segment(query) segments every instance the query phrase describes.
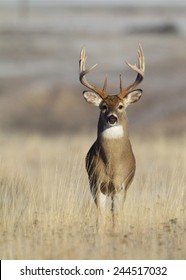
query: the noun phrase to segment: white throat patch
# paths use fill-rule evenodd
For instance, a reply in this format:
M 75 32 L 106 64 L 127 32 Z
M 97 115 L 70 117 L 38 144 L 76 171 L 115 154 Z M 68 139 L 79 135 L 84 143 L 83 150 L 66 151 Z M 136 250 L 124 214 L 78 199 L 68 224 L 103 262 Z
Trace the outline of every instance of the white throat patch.
M 102 133 L 102 135 L 104 138 L 111 139 L 115 139 L 122 138 L 124 134 L 124 131 L 122 126 L 120 125 L 117 126 L 109 127 L 105 129 Z

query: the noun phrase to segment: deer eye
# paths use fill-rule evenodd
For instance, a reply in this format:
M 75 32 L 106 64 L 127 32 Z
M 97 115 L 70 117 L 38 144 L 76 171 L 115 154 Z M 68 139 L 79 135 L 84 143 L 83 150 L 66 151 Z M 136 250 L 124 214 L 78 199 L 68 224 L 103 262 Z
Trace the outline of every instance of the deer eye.
M 101 108 L 102 111 L 106 111 L 107 110 L 107 106 L 106 105 L 102 105 Z
M 121 104 L 118 106 L 119 111 L 120 110 L 122 110 L 124 106 Z

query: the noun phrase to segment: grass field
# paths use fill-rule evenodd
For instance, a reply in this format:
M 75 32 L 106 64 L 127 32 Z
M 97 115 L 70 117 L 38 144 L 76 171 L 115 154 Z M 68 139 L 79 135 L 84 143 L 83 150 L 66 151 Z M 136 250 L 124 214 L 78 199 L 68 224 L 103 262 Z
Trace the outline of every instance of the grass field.
M 86 134 L 45 138 L 39 135 L 23 136 L 19 135 L 0 135 L 1 150 L 0 151 L 0 259 L 7 259 L 186 259 L 186 152 L 185 147 L 186 135 L 179 138 L 164 137 L 148 138 L 131 137 L 132 142 L 137 161 L 137 170 L 135 178 L 128 192 L 122 220 L 123 229 L 121 233 L 112 233 L 96 234 L 96 210 L 89 191 L 88 181 L 84 165 L 84 157 L 94 137 L 84 135 Z

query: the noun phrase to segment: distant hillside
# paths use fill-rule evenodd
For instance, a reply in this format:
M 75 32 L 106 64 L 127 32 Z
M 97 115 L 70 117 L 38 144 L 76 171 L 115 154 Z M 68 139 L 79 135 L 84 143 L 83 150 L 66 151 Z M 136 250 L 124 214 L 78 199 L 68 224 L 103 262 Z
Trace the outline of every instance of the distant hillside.
M 161 12 L 153 9 L 147 10 L 104 9 L 96 10 L 96 22 L 95 19 L 95 9 L 69 9 L 33 10 L 27 19 L 19 17 L 15 11 L 7 9 L 5 14 L 0 9 L 0 129 L 22 131 L 39 131 L 43 133 L 55 133 L 72 132 L 83 129 L 90 130 L 95 130 L 98 116 L 98 110 L 92 107 L 85 102 L 82 96 L 83 87 L 79 82 L 78 64 L 80 48 L 86 45 L 88 58 L 87 67 L 97 63 L 98 67 L 87 77 L 91 83 L 102 86 L 105 76 L 108 75 L 108 94 L 118 94 L 119 86 L 119 75 L 121 72 L 125 86 L 135 79 L 136 75 L 124 62 L 137 63 L 136 55 L 139 43 L 143 46 L 146 60 L 146 66 L 145 79 L 140 86 L 143 90 L 143 95 L 140 101 L 127 109 L 129 117 L 130 131 L 140 133 L 185 133 L 186 116 L 185 111 L 186 106 L 185 79 L 186 60 L 185 49 L 186 42 L 185 27 L 186 9 L 171 9 Z M 178 32 L 161 32 L 157 29 L 155 33 L 151 31 L 152 22 L 156 23 L 157 17 L 160 24 L 164 24 L 166 19 L 171 19 L 171 24 L 181 27 Z M 146 30 L 133 29 L 133 32 L 128 32 L 130 26 L 141 27 L 144 19 L 148 25 Z

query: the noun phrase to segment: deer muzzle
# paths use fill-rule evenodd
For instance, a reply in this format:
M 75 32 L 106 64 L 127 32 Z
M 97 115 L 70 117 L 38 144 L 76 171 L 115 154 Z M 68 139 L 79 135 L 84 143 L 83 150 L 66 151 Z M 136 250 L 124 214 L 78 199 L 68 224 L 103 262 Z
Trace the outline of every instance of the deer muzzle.
M 108 116 L 107 121 L 109 125 L 115 125 L 118 121 L 118 117 L 116 115 L 112 114 Z

